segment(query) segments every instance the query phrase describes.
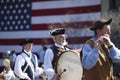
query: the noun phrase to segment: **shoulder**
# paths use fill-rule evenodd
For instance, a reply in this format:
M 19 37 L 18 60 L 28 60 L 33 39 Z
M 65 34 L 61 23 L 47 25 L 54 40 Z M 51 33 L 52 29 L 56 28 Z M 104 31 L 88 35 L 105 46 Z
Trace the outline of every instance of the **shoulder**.
M 94 39 L 92 38 L 88 40 L 87 40 L 85 45 L 90 45 L 91 48 L 95 47 L 94 46 Z
M 32 52 L 32 56 L 33 55 L 38 58 L 39 58 L 39 54 L 36 53 L 38 52 Z
M 34 53 L 31 54 L 36 58 L 38 58 L 38 56 Z
M 21 54 L 16 57 L 17 58 L 22 58 L 22 55 Z
M 25 61 L 23 57 L 21 55 L 21 54 L 17 56 L 15 60 L 15 64 L 16 62 L 17 64 Z
M 48 52 L 52 52 L 52 48 L 50 47 L 45 51 Z
M 53 50 L 50 48 L 49 48 L 45 51 L 45 55 L 48 56 L 53 56 Z
M 25 54 L 22 53 L 16 56 L 16 60 L 23 60 L 24 59 L 23 56 Z

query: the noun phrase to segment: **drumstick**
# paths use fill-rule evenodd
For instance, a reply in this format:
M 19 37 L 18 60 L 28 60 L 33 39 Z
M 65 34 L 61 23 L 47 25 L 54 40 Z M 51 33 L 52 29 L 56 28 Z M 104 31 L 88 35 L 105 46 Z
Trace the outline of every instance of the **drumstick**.
M 65 69 L 58 75 L 61 76 L 65 71 L 66 73 L 66 69 Z
M 57 75 L 57 77 L 54 76 L 51 80 L 60 80 L 61 75 L 65 72 L 66 72 L 66 69 L 64 69 L 61 73 Z

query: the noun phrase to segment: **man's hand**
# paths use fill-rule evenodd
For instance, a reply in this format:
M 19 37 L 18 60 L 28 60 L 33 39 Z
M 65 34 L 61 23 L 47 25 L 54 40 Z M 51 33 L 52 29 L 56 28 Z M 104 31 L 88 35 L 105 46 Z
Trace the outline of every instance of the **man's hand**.
M 7 80 L 6 77 L 7 76 L 1 75 L 0 74 L 0 79 L 5 80 Z
M 60 80 L 60 75 L 59 74 L 55 74 L 52 80 Z
M 104 43 L 109 46 L 111 46 L 111 41 L 109 37 L 105 36 L 103 38 Z

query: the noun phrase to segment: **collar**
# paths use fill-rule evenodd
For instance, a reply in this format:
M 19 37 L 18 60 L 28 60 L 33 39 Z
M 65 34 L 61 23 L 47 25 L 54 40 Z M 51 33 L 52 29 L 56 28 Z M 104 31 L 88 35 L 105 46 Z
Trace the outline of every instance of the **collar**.
M 56 46 L 60 48 L 64 48 L 65 47 L 58 44 L 56 42 L 55 45 Z
M 97 37 L 95 36 L 91 39 L 94 41 L 98 40 L 97 39 Z
M 26 50 L 23 51 L 29 55 L 31 55 L 31 51 L 27 52 Z

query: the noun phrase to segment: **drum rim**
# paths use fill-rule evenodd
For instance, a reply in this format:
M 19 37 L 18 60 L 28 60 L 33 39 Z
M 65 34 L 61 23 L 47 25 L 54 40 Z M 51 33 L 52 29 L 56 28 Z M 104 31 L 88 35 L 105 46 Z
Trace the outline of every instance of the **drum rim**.
M 66 52 L 72 52 L 77 53 L 75 51 L 71 50 L 67 50 L 62 52 L 61 53 L 58 57 L 56 61 L 55 70 L 58 74 L 58 71 L 57 68 L 58 70 L 57 65 L 59 60 L 62 55 Z

